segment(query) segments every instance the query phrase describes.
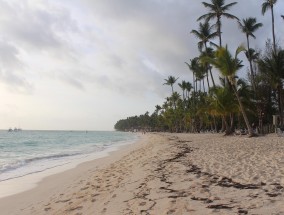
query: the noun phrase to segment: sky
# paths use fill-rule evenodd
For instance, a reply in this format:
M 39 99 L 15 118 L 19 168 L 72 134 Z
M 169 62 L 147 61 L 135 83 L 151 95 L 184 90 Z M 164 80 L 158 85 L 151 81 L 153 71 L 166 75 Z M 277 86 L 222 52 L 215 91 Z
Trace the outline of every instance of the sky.
M 143 114 L 148 110 L 151 114 L 155 109 L 155 105 L 162 104 L 171 91 L 170 87 L 163 85 L 165 79 L 171 75 L 179 77 L 178 82 L 184 80 L 192 82 L 192 74 L 184 63 L 199 55 L 197 47 L 198 40 L 189 32 L 193 29 L 198 29 L 197 18 L 208 12 L 199 0 L 59 0 L 0 0 L 0 129 L 19 127 L 23 129 L 54 130 L 113 130 L 114 125 L 118 120 L 131 116 Z M 262 17 L 261 12 L 261 1 L 251 0 L 239 0 L 237 5 L 233 7 L 229 12 L 240 18 L 256 17 L 258 22 L 262 22 L 264 26 L 255 33 L 257 39 L 251 41 L 251 47 L 260 49 L 264 47 L 266 39 L 271 38 L 271 16 L 269 11 Z M 229 44 L 229 49 L 233 51 L 239 44 L 245 44 L 245 36 L 240 32 L 236 21 L 223 19 L 222 34 L 223 44 Z M 278 1 L 275 7 L 275 22 L 277 42 L 283 45 L 284 21 L 279 15 L 284 14 L 284 1 Z M 247 64 L 238 75 L 245 76 L 248 68 Z M 175 90 L 179 91 L 178 86 L 174 85 Z M 218 77 L 217 70 L 213 76 Z

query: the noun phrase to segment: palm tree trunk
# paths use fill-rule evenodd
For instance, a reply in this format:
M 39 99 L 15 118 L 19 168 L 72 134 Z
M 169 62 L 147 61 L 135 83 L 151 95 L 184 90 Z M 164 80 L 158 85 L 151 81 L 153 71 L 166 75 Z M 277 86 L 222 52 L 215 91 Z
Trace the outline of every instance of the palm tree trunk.
M 222 43 L 221 32 L 221 18 L 219 15 L 217 18 L 217 30 L 219 37 L 219 46 L 222 47 Z
M 233 131 L 234 121 L 234 114 L 232 113 L 230 113 L 230 130 Z
M 251 127 L 247 116 L 242 103 L 240 99 L 239 95 L 234 85 L 232 85 L 232 87 L 236 96 L 241 110 L 246 126 L 247 127 L 249 136 L 252 137 L 254 135 L 253 132 L 252 127 Z
M 229 125 L 228 124 L 226 117 L 226 116 L 223 115 L 222 118 L 222 123 L 225 123 L 223 124 L 225 127 L 225 135 L 230 135 L 232 132 Z
M 273 4 L 271 7 L 272 22 L 272 27 L 273 41 L 274 51 L 276 51 L 276 48 L 275 35 L 274 20 L 274 13 Z
M 250 53 L 249 39 L 249 35 L 248 34 L 246 35 L 247 39 L 247 45 L 248 53 L 247 51 L 249 60 L 251 75 L 251 81 L 253 89 L 255 90 L 255 84 L 254 77 L 254 73 L 252 65 L 252 61 Z
M 209 66 L 209 70 L 212 81 L 214 89 L 216 87 L 214 79 L 212 73 L 212 68 L 210 64 Z
M 215 87 L 215 83 L 212 73 L 212 68 L 210 64 L 206 64 L 207 69 L 209 70 L 213 85 L 214 89 Z M 206 53 L 207 51 L 207 43 L 205 43 Z
M 283 108 L 282 104 L 283 106 L 282 101 L 282 86 L 278 86 L 280 87 L 277 87 L 278 101 L 278 105 L 280 120 L 280 125 L 282 128 L 283 124 L 283 110 L 282 106 Z
M 208 68 L 206 74 L 207 81 L 208 89 L 208 92 L 210 88 L 209 81 L 208 72 Z
M 214 129 L 215 132 L 217 132 L 217 128 L 216 119 L 214 115 L 213 115 Z

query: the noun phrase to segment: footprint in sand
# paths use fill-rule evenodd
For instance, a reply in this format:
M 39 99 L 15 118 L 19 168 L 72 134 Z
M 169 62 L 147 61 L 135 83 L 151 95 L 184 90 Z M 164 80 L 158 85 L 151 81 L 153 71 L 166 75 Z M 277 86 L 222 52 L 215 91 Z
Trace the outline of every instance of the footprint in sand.
M 81 188 L 81 191 L 85 190 L 89 188 L 89 186 L 83 188 Z
M 54 203 L 65 203 L 70 201 L 72 199 L 67 199 L 65 200 L 59 200 Z
M 46 208 L 43 210 L 48 211 L 52 208 L 50 207 Z
M 83 209 L 83 206 L 79 206 L 65 210 L 68 212 L 75 211 L 75 210 L 79 210 Z
M 168 215 L 172 215 L 172 214 L 176 212 L 174 211 L 176 210 L 172 209 L 168 211 L 167 214 Z

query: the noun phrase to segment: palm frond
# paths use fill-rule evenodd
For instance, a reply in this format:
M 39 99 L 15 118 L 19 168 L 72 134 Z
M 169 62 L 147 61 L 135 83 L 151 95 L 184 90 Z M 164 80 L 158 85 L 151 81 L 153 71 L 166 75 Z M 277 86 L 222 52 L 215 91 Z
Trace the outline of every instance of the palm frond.
M 227 13 L 223 13 L 221 14 L 227 18 L 239 20 L 239 18 L 231 14 Z
M 237 4 L 237 2 L 234 2 L 230 3 L 222 7 L 222 10 L 225 11 L 229 10 L 230 8 L 231 7 Z
M 262 9 L 261 12 L 263 16 L 267 11 L 267 10 L 271 9 L 271 6 L 268 1 L 265 1 L 262 5 Z
M 189 33 L 192 33 L 195 37 L 200 38 L 202 37 L 202 34 L 196 30 L 193 30 Z

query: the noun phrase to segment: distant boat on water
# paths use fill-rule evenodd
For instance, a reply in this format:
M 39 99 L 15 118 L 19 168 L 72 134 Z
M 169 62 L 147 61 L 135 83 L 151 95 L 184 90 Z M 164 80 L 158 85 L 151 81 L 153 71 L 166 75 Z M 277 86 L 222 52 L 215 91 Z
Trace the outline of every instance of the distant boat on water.
M 15 127 L 14 129 L 10 128 L 9 127 L 8 132 L 19 132 L 23 130 L 21 128 L 17 128 Z

